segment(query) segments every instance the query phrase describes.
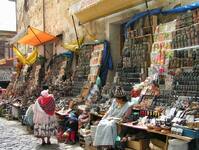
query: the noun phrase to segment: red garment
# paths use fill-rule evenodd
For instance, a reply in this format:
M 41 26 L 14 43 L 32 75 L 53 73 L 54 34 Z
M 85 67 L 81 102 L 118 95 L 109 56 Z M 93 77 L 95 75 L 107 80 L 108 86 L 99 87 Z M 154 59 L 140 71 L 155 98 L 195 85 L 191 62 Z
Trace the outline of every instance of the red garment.
M 70 141 L 75 142 L 76 136 L 76 132 L 74 131 L 70 131 L 69 133 L 68 131 L 68 136 L 66 138 L 66 143 Z
M 55 104 L 54 97 L 52 95 L 48 95 L 47 97 L 40 96 L 38 99 L 38 101 L 41 107 L 47 114 L 51 116 L 54 115 L 55 111 Z

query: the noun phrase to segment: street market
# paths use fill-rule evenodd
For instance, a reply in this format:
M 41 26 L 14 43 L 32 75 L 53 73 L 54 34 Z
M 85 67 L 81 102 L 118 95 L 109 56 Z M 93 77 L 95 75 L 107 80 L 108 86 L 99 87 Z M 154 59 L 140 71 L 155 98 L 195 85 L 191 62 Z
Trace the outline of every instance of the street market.
M 119 0 L 85 0 L 65 2 L 58 0 L 54 2 L 43 0 L 17 0 L 16 4 L 17 16 L 17 32 L 8 42 L 13 54 L 12 58 L 5 58 L 0 61 L 0 69 L 5 67 L 7 63 L 11 61 L 14 67 L 11 69 L 9 78 L 1 78 L 0 85 L 5 85 L 0 88 L 0 118 L 0 131 L 9 138 L 10 127 L 8 133 L 4 133 L 3 122 L 16 121 L 20 122 L 24 132 L 29 134 L 30 143 L 34 143 L 28 149 L 35 149 L 35 145 L 40 145 L 39 150 L 46 146 L 53 145 L 57 149 L 66 149 L 109 150 L 199 150 L 199 1 L 157 1 L 137 0 L 133 1 L 127 0 L 123 1 Z M 0 149 L 9 149 L 9 147 L 3 147 L 5 140 L 0 145 Z M 15 143 L 17 150 L 21 147 Z

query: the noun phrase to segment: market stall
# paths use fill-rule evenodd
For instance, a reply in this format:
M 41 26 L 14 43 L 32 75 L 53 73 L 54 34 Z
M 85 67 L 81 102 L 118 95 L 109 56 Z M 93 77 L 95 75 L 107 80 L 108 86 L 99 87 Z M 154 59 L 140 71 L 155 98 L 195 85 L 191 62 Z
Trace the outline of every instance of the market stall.
M 30 26 L 29 26 L 19 33 L 12 39 L 11 39 L 10 43 L 13 44 L 13 49 L 14 53 L 15 51 L 17 64 L 16 67 L 16 73 L 14 73 L 6 92 L 3 96 L 2 94 L 2 100 L 4 100 L 12 106 L 11 108 L 12 108 L 10 112 L 12 117 L 16 118 L 20 120 L 22 119 L 22 115 L 24 115 L 26 110 L 30 104 L 34 103 L 33 102 L 39 94 L 40 93 L 40 89 L 42 85 L 42 81 L 44 77 L 42 67 L 44 66 L 45 60 L 44 58 L 38 55 L 38 49 L 35 48 L 40 45 L 55 39 L 56 37 L 44 32 Z M 27 55 L 28 54 L 23 54 L 18 48 L 14 46 L 16 43 L 25 45 L 29 45 L 30 50 L 33 50 Z M 10 116 L 8 111 L 7 110 L 8 114 L 7 116 Z
M 165 12 L 157 9 L 150 12 L 144 12 L 139 14 L 126 24 L 126 37 L 122 54 L 121 63 L 117 65 L 117 70 L 114 84 L 119 84 L 123 86 L 131 99 L 132 105 L 132 112 L 127 123 L 117 123 L 120 128 L 118 132 L 118 141 L 127 143 L 126 147 L 137 150 L 150 148 L 153 149 L 170 149 L 178 147 L 182 149 L 195 148 L 198 144 L 198 113 L 199 111 L 197 79 L 198 81 L 198 63 L 197 59 L 198 49 L 198 10 L 195 3 L 190 5 L 176 8 L 173 10 L 168 10 L 169 17 L 160 15 Z M 80 131 L 85 138 L 85 144 L 88 149 L 92 147 L 93 137 L 97 124 L 107 109 L 103 110 L 103 98 L 111 99 L 111 86 L 107 95 L 101 92 L 101 97 L 96 106 L 91 109 L 91 129 L 85 129 Z M 125 132 L 125 128 L 128 128 L 127 132 L 120 136 L 119 132 Z M 110 106 L 109 102 L 105 100 L 104 106 Z M 148 16 L 151 21 L 150 25 L 146 23 L 148 19 Z M 106 85 L 101 91 L 106 89 Z

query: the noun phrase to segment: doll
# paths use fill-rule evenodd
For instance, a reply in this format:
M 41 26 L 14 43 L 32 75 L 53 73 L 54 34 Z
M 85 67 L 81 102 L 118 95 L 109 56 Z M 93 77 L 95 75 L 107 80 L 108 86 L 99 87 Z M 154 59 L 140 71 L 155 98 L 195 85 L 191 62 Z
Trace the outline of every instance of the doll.
M 86 107 L 85 109 L 79 117 L 78 120 L 78 127 L 79 129 L 82 128 L 86 127 L 89 123 L 90 121 L 90 108 Z

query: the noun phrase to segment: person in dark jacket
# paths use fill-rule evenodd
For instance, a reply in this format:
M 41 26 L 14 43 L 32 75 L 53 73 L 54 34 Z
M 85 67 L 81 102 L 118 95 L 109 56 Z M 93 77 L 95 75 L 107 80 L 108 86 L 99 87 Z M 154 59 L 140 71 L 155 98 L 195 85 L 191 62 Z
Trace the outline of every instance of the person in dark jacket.
M 78 129 L 78 120 L 76 115 L 72 112 L 69 114 L 69 117 L 67 121 L 66 122 L 64 136 L 66 136 L 65 144 L 72 144 L 72 145 L 76 143 L 76 136 Z

